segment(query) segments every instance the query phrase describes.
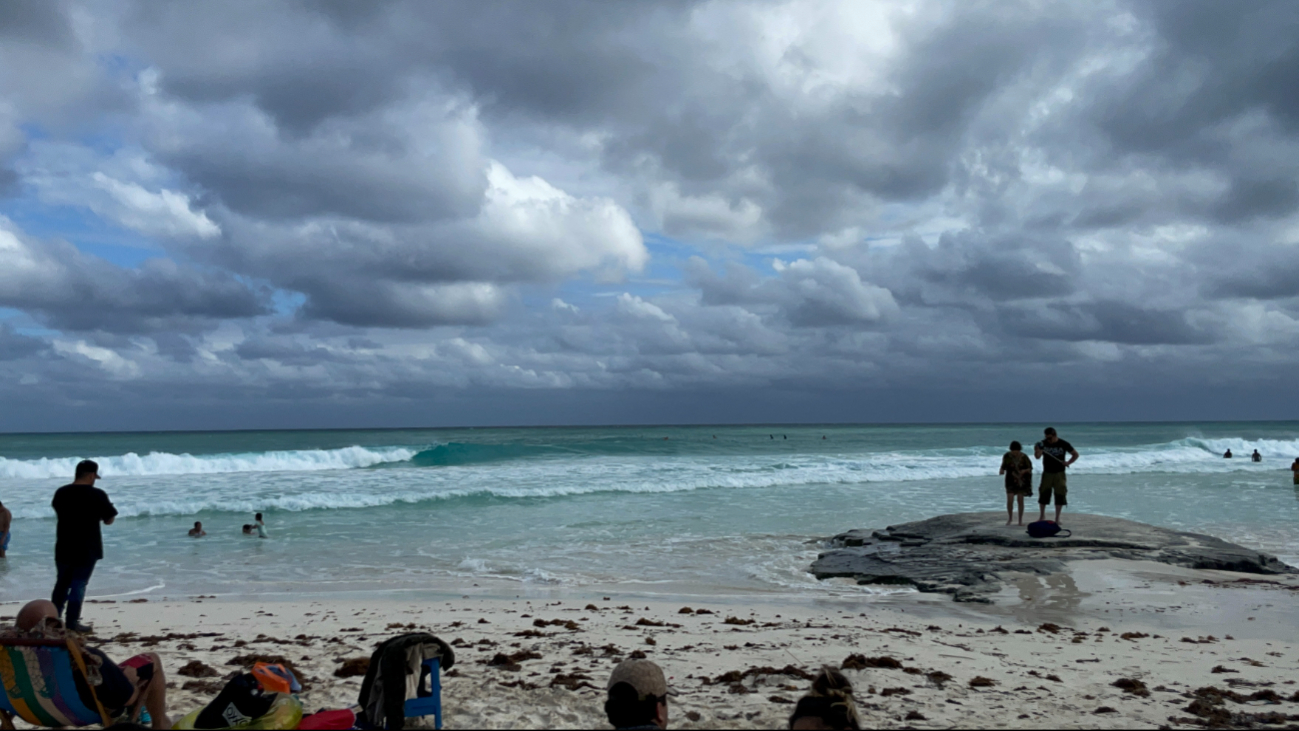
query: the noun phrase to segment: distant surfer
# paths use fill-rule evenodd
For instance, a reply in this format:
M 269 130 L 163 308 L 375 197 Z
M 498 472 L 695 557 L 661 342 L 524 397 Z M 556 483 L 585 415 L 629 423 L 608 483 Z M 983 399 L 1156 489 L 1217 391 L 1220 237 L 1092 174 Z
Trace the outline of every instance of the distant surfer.
M 1054 496 L 1055 510 L 1055 522 L 1059 525 L 1062 508 L 1067 504 L 1067 486 L 1066 469 L 1078 460 L 1079 455 L 1069 442 L 1059 439 L 1055 428 L 1049 427 L 1044 430 L 1045 439 L 1036 444 L 1034 457 L 1043 461 L 1043 472 L 1039 488 L 1040 520 L 1045 520 L 1046 508 Z M 1066 461 L 1067 454 L 1070 458 Z
M 1251 460 L 1256 463 L 1261 462 L 1262 460 L 1262 456 L 1256 448 L 1251 455 Z
M 0 502 L 0 558 L 5 558 L 10 541 L 11 533 L 12 513 Z M 1296 473 L 1296 484 L 1299 484 L 1299 473 Z M 1299 465 L 1299 460 L 1296 460 L 1296 464 Z
M 1233 458 L 1233 454 L 1231 450 L 1227 449 L 1223 456 L 1225 459 L 1229 459 Z
M 1032 461 L 1023 453 L 1021 442 L 1011 441 L 1008 453 L 1004 453 L 999 473 L 1005 476 L 1005 487 L 1007 499 L 1008 520 L 1006 525 L 1011 525 L 1014 518 L 1014 502 L 1018 498 L 1019 525 L 1023 525 L 1024 501 L 1026 496 L 1032 496 Z

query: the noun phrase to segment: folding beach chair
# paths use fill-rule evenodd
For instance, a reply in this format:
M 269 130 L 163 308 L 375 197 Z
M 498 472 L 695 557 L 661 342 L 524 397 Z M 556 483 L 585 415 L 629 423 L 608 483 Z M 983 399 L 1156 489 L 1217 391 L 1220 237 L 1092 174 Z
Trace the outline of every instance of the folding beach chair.
M 112 721 L 94 693 L 94 688 L 86 682 L 86 664 L 80 649 L 73 640 L 0 638 L 0 729 L 14 729 L 13 717 L 17 716 L 34 725 L 42 727 L 81 727 L 98 724 L 108 727 Z M 78 691 L 78 676 L 94 702 L 94 709 L 87 707 Z
M 447 643 L 433 635 L 425 633 L 407 633 L 385 640 L 372 654 L 370 664 L 361 687 L 358 704 L 361 709 L 357 719 L 357 727 L 372 729 L 403 729 L 407 718 L 433 716 L 435 729 L 442 728 L 441 672 L 452 668 L 455 661 L 454 651 Z

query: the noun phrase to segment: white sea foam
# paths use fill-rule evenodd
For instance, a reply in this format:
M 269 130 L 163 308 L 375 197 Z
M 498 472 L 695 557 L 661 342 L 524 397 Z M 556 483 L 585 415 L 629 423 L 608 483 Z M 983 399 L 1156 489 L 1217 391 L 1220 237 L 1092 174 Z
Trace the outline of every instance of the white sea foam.
M 254 453 L 199 455 L 154 452 L 143 455 L 132 453 L 115 456 L 90 457 L 100 465 L 101 474 L 107 476 L 197 475 L 248 472 L 285 472 L 354 469 L 385 463 L 408 461 L 416 454 L 417 450 L 401 447 L 370 448 L 353 446 L 339 449 L 277 451 Z M 69 478 L 81 457 L 45 458 L 30 460 L 19 460 L 0 457 L 0 478 L 27 479 Z
M 716 456 L 583 455 L 562 459 L 519 459 L 487 463 L 359 472 L 356 468 L 409 461 L 417 452 L 405 447 L 355 448 L 196 456 L 158 453 L 99 458 L 105 474 L 143 477 L 126 489 L 114 491 L 114 500 L 123 516 L 194 515 L 205 512 L 352 510 L 476 497 L 531 499 L 610 493 L 672 493 L 713 489 L 801 488 L 818 485 L 843 486 L 994 477 L 1002 449 L 990 447 L 829 455 L 819 454 L 788 455 L 778 459 L 759 454 Z M 1188 438 L 1166 443 L 1125 448 L 1082 448 L 1082 459 L 1070 470 L 1077 474 L 1252 474 L 1284 469 L 1299 450 L 1299 441 Z M 0 478 L 66 477 L 77 458 L 21 461 L 0 459 Z M 16 497 L 10 506 L 18 517 L 52 518 L 47 495 L 30 492 L 30 499 Z M 176 480 L 156 482 L 146 479 L 153 476 L 197 475 L 206 477 L 191 487 L 179 488 Z M 1250 463 L 1248 456 L 1255 447 L 1269 457 L 1263 464 Z M 335 469 L 328 478 L 293 474 Z M 1228 461 L 1220 456 L 1229 447 L 1238 457 Z

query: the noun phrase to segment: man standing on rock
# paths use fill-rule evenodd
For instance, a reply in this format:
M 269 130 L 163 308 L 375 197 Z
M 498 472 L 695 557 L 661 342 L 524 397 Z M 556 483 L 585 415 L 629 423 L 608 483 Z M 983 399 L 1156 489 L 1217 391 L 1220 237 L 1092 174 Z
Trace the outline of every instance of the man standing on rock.
M 1045 520 L 1046 508 L 1054 495 L 1055 509 L 1055 522 L 1059 525 L 1062 508 L 1067 504 L 1067 492 L 1066 469 L 1078 460 L 1079 454 L 1070 443 L 1059 438 L 1055 429 L 1050 426 L 1044 430 L 1045 439 L 1036 444 L 1034 457 L 1043 461 L 1042 474 L 1039 491 L 1040 516 L 1038 520 Z
M 84 460 L 76 465 L 74 482 L 57 489 L 52 504 L 58 520 L 57 524 L 55 554 L 57 578 L 51 601 L 61 616 L 67 607 L 64 625 L 69 629 L 83 633 L 89 630 L 79 622 L 86 588 L 98 560 L 104 558 L 100 523 L 112 525 L 118 513 L 105 492 L 93 486 L 98 478 L 98 464 L 90 460 Z

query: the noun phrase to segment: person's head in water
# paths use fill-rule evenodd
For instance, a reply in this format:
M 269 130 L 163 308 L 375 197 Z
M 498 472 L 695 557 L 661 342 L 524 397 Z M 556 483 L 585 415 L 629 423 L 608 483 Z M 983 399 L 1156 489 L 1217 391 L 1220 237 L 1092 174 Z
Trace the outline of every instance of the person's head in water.
M 841 672 L 829 667 L 823 667 L 814 679 L 811 691 L 798 702 L 789 722 L 789 729 L 822 730 L 861 729 L 851 684 Z
M 252 534 L 254 531 L 254 525 L 250 524 L 244 524 L 242 527 L 242 534 Z
M 665 677 L 660 667 L 651 661 L 640 659 L 628 659 L 620 663 L 613 671 L 608 681 L 605 709 L 608 720 L 616 729 L 648 727 L 668 728 L 668 712 L 667 699 L 671 692 L 668 688 Z
M 255 514 L 255 522 L 259 523 L 264 522 L 263 519 L 263 514 L 259 512 Z
M 1022 446 L 1020 442 L 1016 441 L 1012 441 L 1009 446 L 1010 451 L 1014 452 L 1018 452 L 1022 451 Z
M 74 475 L 74 483 L 93 485 L 97 479 L 101 479 L 98 473 L 99 467 L 97 463 L 91 460 L 82 460 L 76 465 Z
M 1054 443 L 1058 438 L 1056 430 L 1052 427 L 1048 427 L 1044 430 L 1045 440 L 1048 443 Z

